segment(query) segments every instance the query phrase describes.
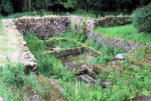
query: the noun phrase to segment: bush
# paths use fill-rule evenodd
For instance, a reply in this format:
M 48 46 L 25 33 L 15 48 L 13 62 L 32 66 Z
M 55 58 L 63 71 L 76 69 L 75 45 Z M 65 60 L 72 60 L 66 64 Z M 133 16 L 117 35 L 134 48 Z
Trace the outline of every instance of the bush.
M 151 32 L 151 23 L 150 25 L 151 21 L 151 3 L 146 6 L 138 9 L 132 14 L 132 21 L 135 28 L 140 32 Z

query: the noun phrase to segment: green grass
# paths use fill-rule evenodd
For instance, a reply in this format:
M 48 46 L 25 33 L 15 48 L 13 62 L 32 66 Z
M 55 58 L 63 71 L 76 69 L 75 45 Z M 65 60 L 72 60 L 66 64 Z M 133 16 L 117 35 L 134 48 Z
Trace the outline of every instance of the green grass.
M 151 33 L 138 33 L 135 28 L 131 25 L 125 25 L 123 26 L 108 27 L 104 28 L 99 27 L 95 29 L 95 33 L 101 34 L 109 38 L 121 38 L 131 41 L 133 41 L 141 43 L 151 43 Z
M 25 39 L 27 42 L 27 44 L 33 53 L 37 58 L 39 73 L 40 74 L 48 77 L 52 77 L 59 81 L 61 86 L 63 87 L 63 93 L 66 98 L 70 101 L 128 101 L 138 95 L 144 95 L 142 94 L 148 95 L 150 91 L 151 86 L 150 73 L 150 68 L 146 67 L 136 67 L 137 72 L 131 70 L 131 66 L 127 65 L 130 63 L 125 60 L 120 68 L 125 68 L 126 72 L 126 74 L 122 73 L 119 71 L 111 68 L 108 73 L 102 70 L 99 70 L 99 74 L 97 78 L 103 80 L 107 82 L 111 82 L 114 84 L 112 85 L 107 86 L 107 88 L 103 88 L 98 84 L 92 86 L 84 82 L 77 80 L 74 74 L 74 70 L 73 72 L 68 72 L 67 68 L 63 66 L 61 60 L 56 58 L 56 57 L 49 55 L 40 55 L 42 51 L 40 50 L 44 50 L 46 49 L 44 44 L 43 44 L 43 40 L 41 40 L 35 36 L 33 35 L 27 35 L 26 34 Z M 112 60 L 115 55 L 123 51 L 119 49 L 106 46 L 101 46 L 95 41 L 86 40 L 83 36 L 81 39 L 80 35 L 70 32 L 67 33 L 56 37 L 65 37 L 70 39 L 74 38 L 74 40 L 82 40 L 78 42 L 88 44 L 86 45 L 91 46 L 95 49 L 102 52 L 103 54 L 99 57 L 93 60 L 97 63 L 104 63 L 109 60 Z M 39 49 L 37 48 L 39 45 Z
M 47 77 L 51 77 L 56 79 L 60 84 L 63 88 L 63 93 L 65 97 L 66 97 L 68 101 L 128 101 L 133 98 L 139 95 L 147 95 L 148 97 L 151 90 L 151 74 L 150 76 L 151 67 L 150 69 L 151 63 L 146 66 L 136 66 L 132 69 L 129 62 L 125 60 L 120 67 L 125 69 L 125 74 L 117 70 L 113 69 L 114 68 L 109 69 L 109 73 L 102 70 L 98 70 L 99 74 L 97 78 L 114 84 L 106 87 L 108 88 L 103 88 L 97 83 L 93 86 L 91 85 L 76 79 L 75 72 L 68 72 L 67 67 L 63 66 L 61 60 L 52 55 L 42 55 L 43 52 L 47 51 L 47 46 L 44 40 L 39 39 L 36 35 L 31 34 L 27 34 L 24 38 L 26 41 L 28 46 L 31 51 L 35 56 L 37 60 L 38 68 L 38 73 Z M 6 101 L 20 101 L 24 99 L 19 98 L 23 92 L 30 86 L 33 91 L 37 91 L 39 95 L 48 91 L 49 89 L 42 89 L 39 85 L 38 81 L 36 79 L 36 75 L 32 74 L 26 75 L 24 72 L 24 66 L 20 64 L 9 64 L 4 67 L 0 67 L 0 94 L 4 99 Z M 87 40 L 87 37 L 79 33 L 68 32 L 57 37 L 62 37 L 75 40 L 78 42 L 85 44 L 92 47 L 96 50 L 100 51 L 102 54 L 94 59 L 94 63 L 101 63 L 105 64 L 106 62 L 110 61 L 114 58 L 116 54 L 125 52 L 122 50 L 117 48 L 113 48 L 106 46 L 102 46 L 94 40 Z M 130 25 L 115 27 L 107 28 L 97 28 L 95 31 L 104 35 L 107 37 L 114 37 L 125 38 L 125 39 L 143 43 L 147 42 L 151 43 L 150 39 L 151 37 L 149 34 L 138 34 L 131 24 Z M 55 45 L 59 45 L 63 48 L 71 48 L 76 46 L 80 46 L 73 43 L 68 44 L 65 42 L 56 42 Z M 24 14 L 19 14 L 21 15 L 16 14 L 9 17 L 11 18 L 24 16 Z M 140 58 L 143 58 L 145 52 L 139 53 L 138 54 Z M 47 85 L 48 88 L 52 85 Z M 29 15 L 31 14 L 26 14 Z
M 2 21 L 0 17 L 0 32 L 2 30 L 3 26 L 2 25 Z
M 148 96 L 150 91 L 151 86 L 149 85 L 151 84 L 150 77 L 150 72 L 149 74 L 150 69 L 140 67 L 138 70 L 138 68 L 136 69 L 140 72 L 133 72 L 127 69 L 127 73 L 129 73 L 129 75 L 125 75 L 120 72 L 116 70 L 111 70 L 109 74 L 101 72 L 99 78 L 109 82 L 113 82 L 113 86 L 109 86 L 106 88 L 99 87 L 101 86 L 97 84 L 93 86 L 90 86 L 90 85 L 83 82 L 78 82 L 80 81 L 74 82 L 64 82 L 60 85 L 62 85 L 64 89 L 64 95 L 67 96 L 68 100 L 71 101 L 128 101 L 138 95 L 140 95 L 144 94 Z M 132 76 L 134 76 L 134 78 L 129 78 Z M 87 91 L 88 90 L 90 91 Z
M 27 45 L 31 51 L 35 56 L 37 59 L 38 68 L 38 72 L 41 76 L 42 75 L 49 77 L 53 77 L 59 79 L 59 78 L 62 79 L 68 79 L 69 81 L 70 77 L 74 76 L 72 75 L 74 74 L 67 71 L 67 67 L 64 67 L 61 61 L 62 60 L 60 60 L 55 57 L 51 55 L 43 55 L 43 53 L 47 51 L 47 47 L 43 40 L 40 40 L 39 38 L 32 34 L 28 34 L 23 38 L 27 41 Z M 64 44 L 66 44 L 65 42 Z
M 40 93 L 42 90 L 37 80 L 36 81 L 36 76 L 32 74 L 26 75 L 24 71 L 24 67 L 25 68 L 22 64 L 16 63 L 18 64 L 13 64 L 11 63 L 5 66 L 1 67 L 0 68 L 0 94 L 5 101 L 17 101 L 24 100 L 26 99 L 21 98 L 22 94 L 22 93 L 27 94 L 30 92 L 25 92 L 25 89 L 28 89 L 30 86 L 31 88 L 29 89 L 31 89 L 37 92 L 38 93 Z

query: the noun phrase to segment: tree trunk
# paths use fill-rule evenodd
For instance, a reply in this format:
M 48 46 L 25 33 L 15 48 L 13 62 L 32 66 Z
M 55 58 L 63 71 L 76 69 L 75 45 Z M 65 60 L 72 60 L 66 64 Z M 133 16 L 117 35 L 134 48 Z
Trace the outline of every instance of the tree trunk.
M 87 14 L 89 10 L 89 8 L 88 1 L 86 0 L 85 1 L 85 7 Z
M 28 0 L 29 11 L 31 11 L 31 7 L 32 9 L 31 4 L 31 0 Z
M 24 0 L 24 3 L 23 8 L 25 12 L 27 9 L 27 0 Z

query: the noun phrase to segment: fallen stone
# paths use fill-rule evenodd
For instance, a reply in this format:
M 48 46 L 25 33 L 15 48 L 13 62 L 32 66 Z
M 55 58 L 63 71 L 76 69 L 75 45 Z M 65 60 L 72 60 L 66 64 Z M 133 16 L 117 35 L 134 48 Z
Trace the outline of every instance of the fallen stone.
M 55 46 L 57 47 L 53 48 L 53 50 L 57 51 L 61 51 L 61 48 L 59 46 Z
M 86 82 L 86 83 L 95 84 L 95 80 L 91 77 L 88 75 L 82 75 L 78 77 L 80 78 L 80 79 Z
M 117 54 L 115 58 L 115 59 L 119 60 L 123 60 L 126 59 L 127 55 L 126 57 L 126 54 Z
M 151 101 L 151 97 L 147 96 L 140 96 L 135 98 L 131 101 Z

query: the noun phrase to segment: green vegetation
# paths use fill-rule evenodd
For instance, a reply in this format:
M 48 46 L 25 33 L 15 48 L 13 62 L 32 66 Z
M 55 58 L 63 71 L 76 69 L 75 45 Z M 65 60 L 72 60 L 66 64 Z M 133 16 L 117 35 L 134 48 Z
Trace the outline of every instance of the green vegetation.
M 99 27 L 95 29 L 95 33 L 101 34 L 109 38 L 111 37 L 112 38 L 123 38 L 127 40 L 132 41 L 143 43 L 151 43 L 151 35 L 148 33 L 143 33 L 143 32 L 138 34 L 137 30 L 131 25 L 123 25 L 125 26 L 121 26 L 109 27 L 101 28 Z
M 48 50 L 46 50 L 46 46 L 44 42 L 45 41 L 40 40 L 39 38 L 32 34 L 27 34 L 25 37 L 26 42 L 27 40 L 27 44 L 32 53 L 36 56 L 38 65 L 38 73 L 45 76 L 49 77 L 52 76 L 56 78 L 61 78 L 65 75 L 70 75 L 72 76 L 73 75 L 69 73 L 69 74 L 67 72 L 67 68 L 63 66 L 60 60 L 56 59 L 56 57 L 48 55 L 44 55 L 42 54 Z M 68 79 L 70 78 L 65 78 Z
M 21 0 L 23 1 L 17 0 L 1 0 L 0 3 L 0 13 L 3 13 L 1 14 L 6 15 L 18 12 L 35 11 L 39 11 L 44 10 L 48 11 L 61 12 L 67 12 L 67 11 L 71 12 L 77 10 L 83 10 L 87 12 L 95 12 L 96 15 L 98 15 L 102 13 L 104 11 L 123 12 L 130 12 L 140 6 L 142 6 L 147 4 L 151 1 L 149 0 L 135 0 L 137 1 L 131 0 L 115 0 L 117 1 L 110 0 L 106 1 L 102 0 L 82 0 L 54 0 L 56 1 L 48 0 Z M 115 5 L 112 5 L 113 4 Z
M 102 48 L 101 46 L 101 53 L 102 55 L 95 58 L 95 63 L 101 63 L 105 64 L 114 59 L 116 55 L 120 53 L 124 53 L 124 50 L 117 48 L 115 48 L 107 46 L 103 46 Z
M 119 68 L 124 69 L 124 73 L 117 69 L 112 68 L 112 65 L 110 68 L 107 72 L 102 69 L 99 70 L 99 75 L 96 77 L 107 82 L 113 83 L 113 85 L 108 85 L 107 88 L 103 88 L 96 82 L 95 86 L 94 84 L 93 86 L 84 82 L 77 80 L 74 74 L 76 72 L 68 72 L 67 67 L 64 67 L 60 59 L 58 59 L 52 55 L 41 55 L 42 51 L 38 52 L 40 51 L 36 48 L 34 50 L 31 46 L 33 45 L 33 47 L 38 46 L 42 47 L 39 44 L 40 41 L 42 43 L 46 41 L 44 41 L 39 39 L 34 35 L 26 35 L 25 38 L 29 47 L 33 53 L 34 54 L 36 53 L 38 64 L 39 71 L 38 72 L 42 75 L 49 77 L 53 77 L 58 80 L 58 81 L 63 88 L 63 93 L 66 98 L 70 101 L 128 101 L 133 98 L 139 95 L 149 95 L 150 91 L 151 84 L 150 75 L 150 68 L 147 68 L 151 65 L 149 64 L 143 67 L 138 65 L 137 67 L 137 65 L 132 69 L 131 65 L 132 65 L 130 61 L 126 60 L 122 63 Z M 112 60 L 115 55 L 119 53 L 123 53 L 124 51 L 120 50 L 122 49 L 107 47 L 109 46 L 100 46 L 97 42 L 92 40 L 87 40 L 82 34 L 80 37 L 80 33 L 66 32 L 68 33 L 62 34 L 63 35 L 53 37 L 52 39 L 62 38 L 73 39 L 74 37 L 74 42 L 79 40 L 80 44 L 84 44 L 88 47 L 92 47 L 96 50 L 100 51 L 103 55 L 96 57 L 93 61 L 94 65 L 96 63 L 103 63 L 105 64 Z M 49 48 L 47 48 L 39 48 L 45 50 Z M 44 47 L 48 47 L 47 45 L 43 45 Z M 56 46 L 60 43 L 55 43 Z M 36 40 L 37 44 L 33 42 Z M 62 44 L 67 44 L 63 42 Z
M 36 91 L 38 93 L 40 93 L 42 90 L 37 80 L 36 81 L 36 76 L 32 74 L 31 74 L 27 76 L 24 72 L 24 66 L 20 64 L 9 64 L 4 67 L 0 67 L 0 76 L 1 74 L 0 81 L 1 84 L 0 89 L 0 95 L 5 99 L 3 100 L 9 101 L 11 98 L 11 101 L 16 101 L 25 100 L 25 99 L 19 97 L 23 96 L 20 94 L 25 93 L 27 94 L 31 91 L 27 92 L 24 92 L 24 90 L 26 90 L 30 89 Z
M 30 50 L 37 59 L 38 69 L 38 74 L 43 76 L 46 78 L 52 78 L 56 80 L 63 89 L 63 94 L 68 101 L 129 101 L 138 96 L 147 95 L 145 96 L 150 96 L 151 90 L 151 74 L 150 76 L 151 68 L 151 62 L 150 64 L 151 56 L 151 45 L 142 47 L 144 48 L 137 50 L 136 51 L 128 54 L 131 55 L 121 62 L 121 61 L 115 59 L 115 56 L 120 53 L 125 53 L 125 51 L 116 47 L 102 46 L 94 40 L 87 39 L 86 35 L 76 32 L 69 31 L 65 33 L 58 36 L 55 36 L 49 39 L 43 40 L 37 37 L 35 33 L 29 33 L 24 36 L 24 38 Z M 41 10 L 43 9 L 47 11 L 51 6 L 52 8 L 56 5 L 62 6 L 66 8 L 70 7 L 71 8 L 77 10 L 73 13 L 76 15 L 80 15 L 86 17 L 93 17 L 91 18 L 102 16 L 99 12 L 101 11 L 110 10 L 117 11 L 118 8 L 120 12 L 121 11 L 130 11 L 140 5 L 144 5 L 148 3 L 148 0 L 144 1 L 139 1 L 135 4 L 134 0 L 121 0 L 123 1 L 117 0 L 114 5 L 109 5 L 114 3 L 112 0 L 105 1 L 101 0 L 96 1 L 90 0 L 81 1 L 77 0 L 70 0 L 51 1 L 47 0 L 43 1 L 39 0 L 23 0 L 24 2 L 16 0 L 16 1 L 20 2 L 23 7 L 22 9 L 18 6 L 14 6 L 13 0 L 2 0 L 2 4 L 0 0 L 0 12 L 6 15 L 16 12 L 16 9 L 20 9 L 20 11 L 29 11 L 31 12 L 18 13 L 5 17 L 8 18 L 17 18 L 25 16 L 49 16 L 54 14 L 61 15 L 73 15 L 71 14 L 66 14 L 63 12 L 59 12 L 55 13 L 53 12 L 33 11 L 36 10 Z M 51 85 L 46 82 L 48 81 L 43 81 L 39 82 L 37 75 L 32 73 L 27 74 L 23 71 L 25 67 L 21 64 L 9 63 L 4 66 L 0 66 L 0 96 L 6 101 L 25 101 L 29 100 L 25 98 L 24 99 L 24 95 L 29 96 L 34 90 L 37 95 L 44 96 L 49 96 L 51 89 Z M 71 61 L 79 63 L 82 61 L 84 65 L 88 67 L 92 65 L 97 70 L 98 74 L 95 78 L 96 80 L 94 85 L 85 82 L 77 78 L 75 74 L 77 71 L 73 69 L 73 71 L 68 71 L 69 67 L 64 65 L 62 58 L 58 58 L 51 54 L 45 54 L 49 51 L 57 46 L 63 50 L 79 47 L 81 46 L 92 50 L 100 53 L 100 55 L 94 55 L 93 52 L 86 50 L 86 52 L 95 58 L 89 60 L 83 56 L 79 58 L 74 60 L 74 56 L 67 57 L 72 60 Z M 103 35 L 107 38 L 122 38 L 128 41 L 134 41 L 140 43 L 146 44 L 147 43 L 151 44 L 151 34 L 145 32 L 150 32 L 150 24 L 148 24 L 147 29 L 139 30 L 135 29 L 132 25 L 128 25 L 102 28 L 99 27 L 95 29 L 95 33 L 98 34 Z M 106 87 L 100 86 L 100 80 L 106 82 Z M 138 21 L 139 16 L 137 15 L 139 11 L 136 11 L 133 16 L 138 16 L 133 19 Z M 2 24 L 0 19 L 0 35 L 2 35 Z M 150 21 L 150 15 L 147 13 L 145 13 L 149 19 Z M 134 6 L 127 8 L 129 4 Z M 2 52 L 7 51 L 10 49 L 6 49 Z M 84 31 L 84 22 L 82 28 Z M 144 28 L 144 25 L 142 24 L 141 28 Z M 41 82 L 45 83 L 41 85 Z M 6 43 L 6 39 L 4 42 Z M 85 12 L 82 11 L 85 10 Z
M 133 26 L 140 32 L 151 32 L 151 23 L 150 25 L 151 21 L 151 10 L 150 12 L 151 7 L 151 3 L 146 6 L 138 9 L 134 12 L 132 16 Z

